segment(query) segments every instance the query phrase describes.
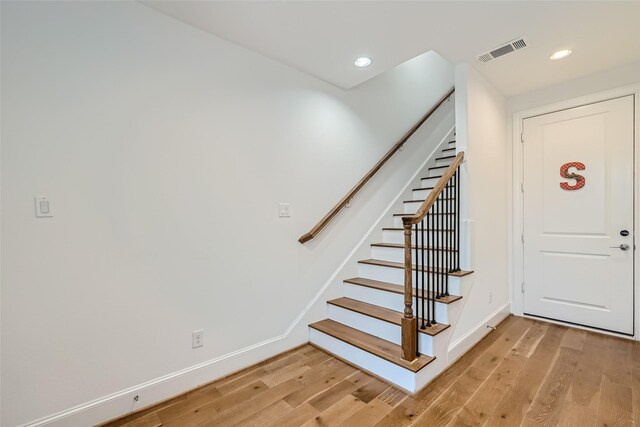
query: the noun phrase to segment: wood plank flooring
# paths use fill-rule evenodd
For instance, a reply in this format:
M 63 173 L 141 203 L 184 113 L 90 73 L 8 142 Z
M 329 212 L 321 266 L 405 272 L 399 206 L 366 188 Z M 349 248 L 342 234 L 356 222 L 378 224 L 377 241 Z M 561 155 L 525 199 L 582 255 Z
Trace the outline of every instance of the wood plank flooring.
M 158 405 L 105 424 L 110 427 L 209 426 L 477 426 L 640 426 L 640 343 L 542 322 L 511 316 L 416 396 L 411 396 L 311 346 L 306 345 Z

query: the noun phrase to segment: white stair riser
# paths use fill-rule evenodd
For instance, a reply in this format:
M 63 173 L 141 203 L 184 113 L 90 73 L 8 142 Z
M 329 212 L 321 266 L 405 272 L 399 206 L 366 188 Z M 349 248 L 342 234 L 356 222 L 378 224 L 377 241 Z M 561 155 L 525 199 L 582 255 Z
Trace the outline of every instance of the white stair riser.
M 412 199 L 415 200 L 425 200 L 428 196 L 431 193 L 432 189 L 422 189 L 420 190 L 413 190 L 412 193 Z
M 404 232 L 401 228 L 400 230 L 383 230 L 383 243 L 404 244 Z M 451 236 L 455 233 L 448 231 L 441 231 L 434 234 L 434 238 L 439 240 L 443 242 L 447 241 L 448 237 L 446 236 Z M 414 241 L 416 232 L 412 231 L 412 242 Z M 447 247 L 444 243 L 442 247 Z
M 416 375 L 410 371 L 363 350 L 332 337 L 310 327 L 310 342 L 347 361 L 354 365 L 363 367 L 368 371 L 410 392 L 415 392 L 416 388 L 415 379 Z
M 414 214 L 420 208 L 424 200 L 416 200 L 414 201 L 408 201 L 403 203 L 403 213 Z M 448 204 L 448 200 L 442 202 L 443 205 L 439 208 L 446 212 L 455 212 L 455 206 L 451 206 L 451 210 Z M 453 202 L 450 203 L 453 205 Z
M 435 165 L 436 166 L 448 166 L 452 164 L 453 160 L 454 159 L 439 159 L 441 160 L 436 160 Z
M 438 178 L 443 175 L 446 170 L 445 168 L 442 168 L 438 169 L 432 169 L 428 171 L 428 173 L 427 177 L 438 177 Z
M 402 216 L 394 216 L 394 227 L 397 228 L 403 228 Z M 454 218 L 451 218 L 450 221 L 455 221 L 455 215 Z M 426 231 L 426 222 L 425 224 L 425 233 Z M 408 215 L 410 214 L 405 214 Z
M 422 177 L 421 180 L 420 187 L 426 189 L 430 189 L 434 187 L 438 182 L 440 178 L 441 177 Z
M 359 277 L 386 282 L 400 285 L 404 285 L 404 270 L 400 268 L 387 267 L 362 263 L 358 263 L 358 273 Z M 459 277 L 449 276 L 448 278 L 450 294 L 459 295 Z M 420 286 L 422 282 L 420 274 L 417 283 L 415 283 L 415 277 L 412 273 L 413 286 Z
M 448 148 L 455 148 L 456 146 L 456 142 L 454 141 L 452 141 L 447 144 L 445 145 L 448 145 Z
M 402 335 L 401 330 L 401 326 L 384 321 L 356 312 L 330 304 L 328 304 L 328 312 L 329 318 L 345 325 L 396 344 L 401 345 Z M 421 333 L 419 334 L 418 351 L 422 354 L 433 356 L 434 346 L 439 344 L 434 342 L 434 337 Z M 438 345 L 446 345 L 445 341 Z
M 393 222 L 394 228 L 404 228 L 402 220 L 403 216 L 408 216 L 412 214 L 404 214 L 401 216 L 394 216 L 394 218 Z M 455 221 L 455 216 L 449 220 L 451 222 Z M 425 221 L 425 223 L 425 234 L 426 232 L 426 227 L 427 225 Z M 448 229 L 445 224 L 443 224 L 445 229 Z
M 374 259 L 395 262 L 404 262 L 404 248 L 393 248 L 376 246 L 372 246 L 372 258 Z M 425 265 L 433 265 L 445 266 L 451 255 L 455 255 L 455 253 L 451 254 L 450 252 L 438 251 L 440 253 L 434 253 L 437 251 L 426 250 L 424 254 Z M 422 265 L 422 251 L 416 251 L 415 248 L 412 252 L 412 262 L 415 264 Z M 432 264 L 430 263 L 428 258 L 433 252 L 435 259 Z M 419 258 L 416 263 L 416 253 Z
M 439 179 L 440 178 L 431 178 L 425 177 L 421 179 L 421 187 L 424 188 L 429 188 L 434 187 L 437 183 Z
M 353 299 L 393 310 L 400 312 L 404 312 L 404 296 L 401 294 L 379 290 L 363 286 L 346 283 L 344 285 L 344 296 Z M 442 323 L 449 323 L 449 313 L 451 304 L 444 304 L 436 301 L 436 321 Z M 417 313 L 415 305 L 415 298 L 412 306 L 414 314 Z M 452 304 L 457 304 L 457 301 Z

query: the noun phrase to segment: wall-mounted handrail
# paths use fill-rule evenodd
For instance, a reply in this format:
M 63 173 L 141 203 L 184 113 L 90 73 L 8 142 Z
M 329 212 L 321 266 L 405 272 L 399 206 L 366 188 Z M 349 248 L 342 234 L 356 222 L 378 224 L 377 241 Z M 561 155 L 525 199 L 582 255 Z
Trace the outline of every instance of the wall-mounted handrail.
M 464 159 L 464 152 L 459 152 L 452 163 L 446 170 L 415 214 L 402 217 L 404 232 L 404 313 L 401 325 L 402 331 L 402 355 L 405 360 L 413 361 L 418 355 L 418 332 L 436 324 L 435 315 L 435 300 L 448 296 L 449 274 L 460 270 L 460 251 L 459 221 L 460 181 L 459 169 Z M 413 312 L 413 291 L 414 285 L 412 276 L 415 271 L 416 298 L 415 303 L 416 317 Z M 412 248 L 412 232 L 415 240 Z
M 442 104 L 454 94 L 456 88 L 452 88 L 448 93 L 441 98 L 411 129 L 405 133 L 402 137 L 373 167 L 332 209 L 308 232 L 301 236 L 298 240 L 300 243 L 304 243 L 314 238 L 349 202 L 382 167 L 407 141 L 438 109 Z

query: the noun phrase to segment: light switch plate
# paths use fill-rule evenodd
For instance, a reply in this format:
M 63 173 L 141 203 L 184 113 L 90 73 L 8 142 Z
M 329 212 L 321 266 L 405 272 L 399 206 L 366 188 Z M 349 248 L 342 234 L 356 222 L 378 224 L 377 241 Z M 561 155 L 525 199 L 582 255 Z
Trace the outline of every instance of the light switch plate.
M 51 202 L 47 197 L 41 196 L 35 196 L 35 205 L 36 217 L 40 218 L 49 217 L 53 217 Z
M 278 216 L 281 218 L 288 218 L 291 216 L 290 207 L 290 203 L 279 203 L 278 208 Z

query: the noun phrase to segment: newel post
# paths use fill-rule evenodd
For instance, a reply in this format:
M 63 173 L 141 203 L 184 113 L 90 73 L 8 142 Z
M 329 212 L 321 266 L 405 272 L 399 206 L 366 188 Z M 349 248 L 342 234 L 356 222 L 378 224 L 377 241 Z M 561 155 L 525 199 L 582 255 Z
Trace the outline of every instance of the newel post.
M 404 315 L 402 321 L 402 355 L 403 359 L 410 361 L 414 360 L 417 356 L 417 338 L 416 329 L 417 321 L 413 314 L 412 305 L 413 298 L 412 293 L 413 288 L 412 283 L 412 249 L 411 244 L 412 224 L 405 222 L 403 217 L 404 233 Z

